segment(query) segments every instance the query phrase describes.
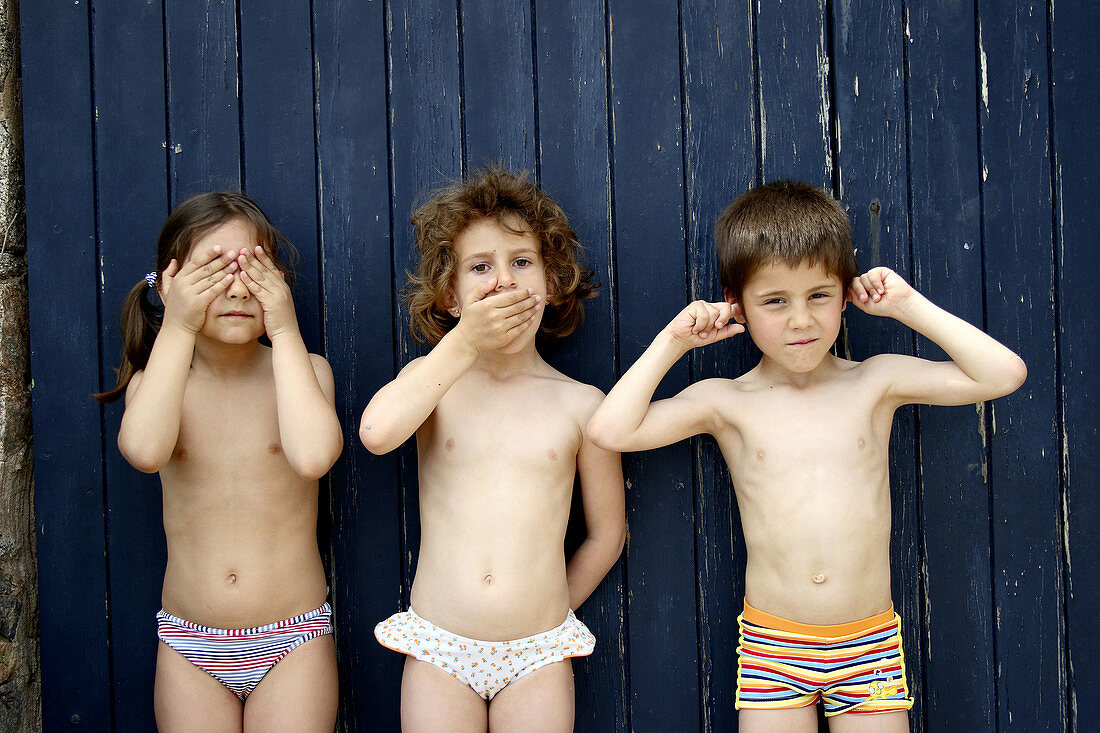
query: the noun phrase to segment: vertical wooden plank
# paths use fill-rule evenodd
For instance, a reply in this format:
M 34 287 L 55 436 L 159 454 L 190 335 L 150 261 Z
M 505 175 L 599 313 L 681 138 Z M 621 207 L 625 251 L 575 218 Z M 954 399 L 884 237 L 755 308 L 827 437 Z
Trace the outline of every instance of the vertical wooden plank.
M 667 3 L 610 1 L 610 49 L 613 134 L 613 187 L 617 275 L 622 286 L 618 293 L 621 365 L 633 364 L 658 331 L 686 304 L 687 284 L 679 273 L 686 273 L 678 20 L 676 7 Z M 626 457 L 630 539 L 627 549 L 627 572 L 631 725 L 634 730 L 695 730 L 700 726 L 698 684 L 692 463 L 689 445 L 685 443 Z M 686 358 L 672 368 L 657 396 L 665 396 L 687 385 L 688 367 Z
M 341 726 L 346 731 L 391 731 L 399 729 L 400 665 L 392 664 L 394 654 L 376 642 L 372 628 L 401 602 L 400 494 L 396 455 L 372 457 L 359 445 L 358 416 L 375 391 L 394 376 L 394 354 L 388 345 L 394 334 L 391 268 L 385 29 L 382 0 L 313 5 L 320 194 L 321 242 L 326 349 L 336 379 L 337 407 L 345 433 L 344 455 L 331 472 L 333 582 L 341 685 Z
M 164 0 L 167 82 L 168 86 L 170 198 L 173 205 L 192 195 L 213 190 L 240 190 L 242 183 L 241 171 L 237 21 L 235 0 Z
M 904 52 L 904 19 L 901 3 L 857 0 L 832 5 L 832 33 L 835 115 L 838 134 L 836 166 L 839 198 L 849 212 L 858 262 L 862 271 L 884 264 L 911 281 L 909 235 Z M 922 577 L 920 495 L 916 470 L 915 409 L 908 406 L 896 414 L 890 445 L 890 470 L 893 505 L 891 548 L 892 592 L 896 609 L 903 620 L 903 641 L 909 687 L 915 703 L 910 715 L 910 730 L 923 731 Z M 878 353 L 914 353 L 914 333 L 894 320 L 866 316 L 853 306 L 846 309 L 847 347 L 852 359 L 861 360 Z
M 566 211 L 602 287 L 597 298 L 586 302 L 584 327 L 554 348 L 542 348 L 542 354 L 567 375 L 608 390 L 616 380 L 614 313 L 615 292 L 612 265 L 609 146 L 607 117 L 606 52 L 606 18 L 603 6 L 576 0 L 536 0 L 534 12 L 539 146 L 541 185 Z M 626 641 L 623 563 L 618 563 L 578 613 L 598 639 L 594 655 L 574 662 L 577 697 L 575 729 L 593 733 L 627 729 Z M 583 527 L 582 515 L 574 518 Z
M 829 71 L 826 26 L 826 0 L 811 2 L 790 3 L 756 2 L 756 25 L 759 79 L 759 109 L 761 128 L 763 173 L 765 181 L 793 177 L 831 189 L 833 182 L 831 148 Z
M 416 205 L 432 188 L 461 176 L 462 160 L 457 12 L 454 1 L 389 0 L 386 13 L 389 55 L 391 189 L 394 293 L 404 286 L 406 272 L 415 269 L 415 249 L 410 217 Z M 403 601 L 407 603 L 420 538 L 418 493 L 414 440 L 409 440 L 400 452 L 403 513 Z M 407 309 L 400 305 L 394 312 L 397 368 L 427 351 L 426 346 L 414 344 L 408 330 L 409 318 Z M 391 662 L 399 670 L 403 661 L 395 654 Z
M 999 729 L 1003 731 L 1065 730 L 1067 726 L 1063 618 L 1061 493 L 1059 485 L 1057 417 L 1052 218 L 1046 3 L 1032 0 L 1008 9 L 1001 3 L 978 0 L 978 30 L 985 290 L 988 330 L 1022 355 L 1031 372 L 1025 388 L 992 404 L 990 447 L 994 559 L 993 572 L 998 670 Z
M 926 589 L 926 654 L 924 665 L 929 691 L 925 701 L 926 729 L 931 730 L 997 731 L 994 673 L 989 498 L 984 410 L 979 408 L 920 408 L 918 417 Z M 979 327 L 984 322 L 981 301 L 976 295 L 982 276 L 975 72 L 975 23 L 973 6 L 942 2 L 907 6 L 909 130 L 913 286 L 941 306 Z M 917 354 L 934 359 L 945 358 L 941 350 L 918 338 Z
M 95 137 L 97 205 L 101 294 L 100 313 L 102 352 L 101 377 L 104 388 L 113 386 L 122 348 L 116 315 L 127 292 L 155 265 L 156 237 L 168 207 L 163 18 L 161 5 L 96 1 L 93 8 L 94 86 L 97 112 Z M 128 465 L 115 447 L 123 409 L 122 400 L 104 410 L 103 433 L 106 455 L 111 654 L 114 723 L 116 730 L 154 730 L 152 699 L 157 645 L 154 616 L 160 605 L 160 591 L 166 559 L 159 480 L 155 475 L 141 474 Z
M 313 353 L 321 350 L 318 242 L 311 23 L 309 6 L 293 0 L 245 0 L 240 7 L 242 130 L 244 151 L 242 180 L 248 192 L 256 198 L 276 226 L 289 238 L 299 252 L 294 293 L 300 329 L 308 349 Z
M 683 3 L 681 9 L 685 143 L 687 227 L 691 299 L 722 300 L 722 295 L 712 228 L 719 213 L 739 194 L 753 185 L 756 174 L 753 45 L 751 7 L 749 3 Z M 706 437 L 695 442 L 696 498 L 696 560 L 699 606 L 701 729 L 705 731 L 734 731 L 738 714 L 732 704 L 736 692 L 738 629 L 736 619 L 743 607 L 745 548 L 728 469 L 715 441 Z M 692 381 L 714 377 L 734 378 L 753 365 L 751 340 L 742 336 L 715 346 L 691 351 Z
M 1100 335 L 1089 317 L 1100 275 L 1100 260 L 1096 256 L 1096 234 L 1100 229 L 1100 207 L 1096 206 L 1094 183 L 1098 181 L 1096 162 L 1100 157 L 1100 137 L 1096 133 L 1095 118 L 1100 106 L 1100 90 L 1095 71 L 1095 29 L 1100 26 L 1100 3 L 1054 3 L 1050 20 L 1053 135 L 1055 170 L 1056 281 L 1060 392 L 1063 415 L 1062 431 L 1063 499 L 1067 586 L 1066 597 L 1071 731 L 1088 731 L 1100 717 L 1100 697 L 1094 694 L 1095 661 L 1100 655 L 1100 631 L 1095 622 L 1100 612 L 1100 553 L 1096 553 L 1096 529 L 1100 524 L 1100 453 L 1094 448 L 1100 444 L 1100 428 L 1096 419 L 1100 406 L 1096 369 L 1100 361 Z
M 531 3 L 508 0 L 478 0 L 461 3 L 461 34 L 463 101 L 466 141 L 466 165 L 468 169 L 499 161 L 513 168 L 535 171 L 535 136 L 532 54 Z
M 37 547 L 39 580 L 43 727 L 48 730 L 109 730 L 111 726 L 111 695 L 109 671 L 103 482 L 100 410 L 87 396 L 99 384 L 99 329 L 96 274 L 95 209 L 89 8 L 85 0 L 58 0 L 25 4 L 21 10 L 24 153 L 26 168 L 28 279 L 31 320 L 37 325 L 30 333 L 33 410 Z

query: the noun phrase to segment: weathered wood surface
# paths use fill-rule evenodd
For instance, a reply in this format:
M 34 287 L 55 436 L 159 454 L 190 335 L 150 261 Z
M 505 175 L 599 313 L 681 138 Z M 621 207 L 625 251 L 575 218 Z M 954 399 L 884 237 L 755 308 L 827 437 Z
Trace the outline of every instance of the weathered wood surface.
M 21 7 L 45 730 L 150 730 L 154 626 L 164 555 L 157 482 L 128 468 L 114 446 L 121 406 L 98 409 L 86 396 L 111 382 L 120 347 L 114 313 L 125 291 L 151 266 L 156 231 L 171 205 L 200 190 L 245 187 L 300 249 L 297 303 L 308 346 L 326 354 L 334 368 L 346 452 L 322 487 L 321 538 L 336 608 L 342 731 L 396 730 L 401 659 L 373 641 L 373 624 L 407 604 L 419 538 L 415 451 L 372 457 L 357 444 L 358 416 L 370 395 L 424 348 L 411 341 L 399 292 L 412 262 L 410 215 L 425 191 L 488 160 L 528 169 L 569 212 L 602 286 L 582 331 L 546 354 L 563 371 L 606 390 L 688 298 L 720 298 L 712 232 L 714 218 L 737 193 L 759 181 L 794 175 L 831 188 L 850 211 L 860 265 L 890 265 L 941 304 L 1022 352 L 1031 372 L 1023 390 L 988 407 L 902 409 L 892 439 L 894 599 L 903 618 L 915 731 L 1088 730 L 1100 713 L 1091 690 L 1100 637 L 1090 623 L 1098 609 L 1095 382 L 1100 345 L 1086 316 L 1096 295 L 1095 116 L 1100 107 L 1090 33 L 1100 22 L 1095 3 L 907 3 L 902 0 L 732 3 L 385 0 L 292 2 L 45 0 Z M 599 638 L 595 656 L 576 663 L 578 731 L 731 731 L 745 550 L 727 474 L 713 441 L 702 439 L 625 459 L 631 539 L 622 559 L 580 613 Z M 857 359 L 886 350 L 938 358 L 940 350 L 896 324 L 851 310 L 839 349 Z M 738 374 L 758 357 L 742 337 L 677 363 L 659 391 L 667 395 L 695 379 Z M 574 547 L 584 520 L 575 512 L 566 545 Z

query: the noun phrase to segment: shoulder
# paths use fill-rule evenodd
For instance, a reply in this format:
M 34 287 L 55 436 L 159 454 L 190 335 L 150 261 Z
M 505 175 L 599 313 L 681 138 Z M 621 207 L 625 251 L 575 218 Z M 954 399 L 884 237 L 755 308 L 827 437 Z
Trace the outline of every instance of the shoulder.
M 553 391 L 557 399 L 561 400 L 569 406 L 586 410 L 590 413 L 596 409 L 605 397 L 604 392 L 595 386 L 582 382 L 566 375 L 554 368 L 547 366 L 547 370 L 540 376 Z

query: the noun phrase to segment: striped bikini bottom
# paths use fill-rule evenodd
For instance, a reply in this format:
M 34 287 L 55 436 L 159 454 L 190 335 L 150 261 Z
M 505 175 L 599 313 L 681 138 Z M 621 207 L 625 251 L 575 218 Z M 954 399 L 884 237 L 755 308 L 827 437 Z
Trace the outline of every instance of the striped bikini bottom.
M 319 608 L 301 615 L 259 627 L 240 629 L 221 629 L 205 627 L 169 614 L 162 609 L 156 614 L 159 639 L 195 665 L 219 681 L 239 698 L 244 701 L 268 671 L 294 649 L 305 642 L 333 631 L 331 620 L 332 608 L 326 601 Z
M 908 693 L 900 631 L 900 620 L 893 609 L 860 621 L 834 625 L 812 625 L 789 621 L 758 610 L 745 603 L 744 612 L 738 619 L 741 632 L 738 650 L 738 669 L 736 709 L 778 709 L 803 707 L 823 701 L 826 717 L 846 713 L 881 713 L 909 710 L 914 704 Z

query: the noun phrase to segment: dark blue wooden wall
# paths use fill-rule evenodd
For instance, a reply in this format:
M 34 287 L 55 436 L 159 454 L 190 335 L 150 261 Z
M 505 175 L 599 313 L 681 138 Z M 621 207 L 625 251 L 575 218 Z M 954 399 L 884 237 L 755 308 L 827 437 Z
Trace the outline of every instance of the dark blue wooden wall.
M 903 616 L 915 731 L 1086 731 L 1096 726 L 1100 564 L 1093 543 L 1100 516 L 1096 415 L 1100 337 L 1091 321 L 1100 274 L 1093 246 L 1100 222 L 1095 196 L 1100 88 L 1094 69 L 1100 5 L 1084 1 L 738 0 L 34 0 L 21 6 L 44 729 L 150 730 L 156 611 L 165 556 L 157 481 L 128 468 L 114 446 L 122 406 L 99 408 L 87 395 L 112 383 L 120 348 L 114 313 L 126 290 L 152 266 L 155 233 L 171 206 L 193 192 L 242 187 L 260 201 L 302 252 L 297 300 L 306 341 L 333 363 L 348 446 L 325 485 L 321 533 L 337 614 L 343 731 L 396 731 L 400 658 L 374 643 L 372 626 L 406 601 L 418 539 L 414 454 L 371 457 L 355 441 L 357 416 L 373 392 L 416 353 L 397 294 L 410 261 L 410 212 L 422 190 L 492 159 L 530 171 L 571 215 L 603 287 L 583 330 L 549 355 L 565 372 L 606 389 L 688 298 L 719 298 L 711 228 L 716 214 L 746 186 L 779 177 L 798 176 L 833 190 L 851 213 L 861 266 L 891 265 L 940 304 L 981 326 L 1025 356 L 1031 376 L 1020 392 L 985 407 L 903 409 L 893 439 L 895 601 Z M 584 731 L 733 731 L 737 616 L 742 598 L 744 547 L 726 470 L 712 441 L 701 439 L 626 458 L 630 540 L 624 558 L 582 610 L 600 645 L 577 669 L 577 729 Z M 938 357 L 938 349 L 899 326 L 850 311 L 843 349 L 857 359 L 884 350 Z M 753 348 L 743 339 L 683 359 L 660 389 L 667 394 L 701 377 L 736 374 L 753 363 Z

